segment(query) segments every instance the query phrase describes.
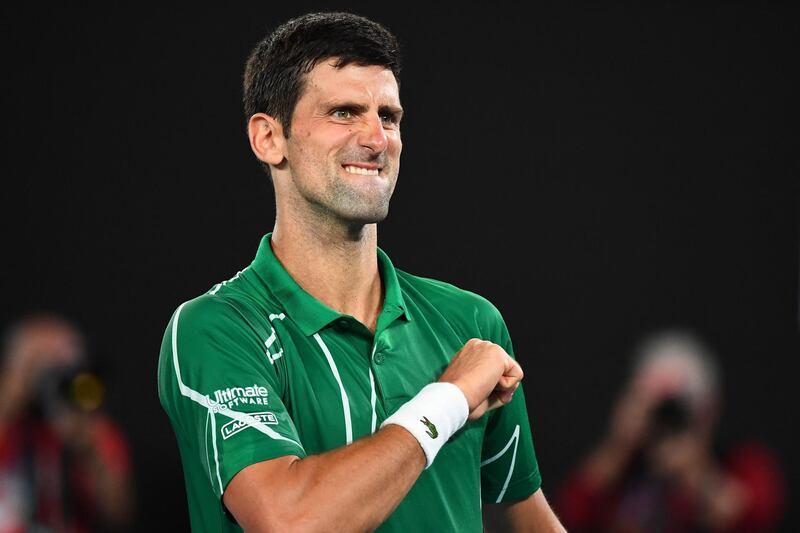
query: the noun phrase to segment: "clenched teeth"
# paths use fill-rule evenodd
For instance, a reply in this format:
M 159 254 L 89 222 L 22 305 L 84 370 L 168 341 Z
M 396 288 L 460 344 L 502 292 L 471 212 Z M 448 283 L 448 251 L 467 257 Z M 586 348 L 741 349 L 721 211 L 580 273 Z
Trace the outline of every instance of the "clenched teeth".
M 379 175 L 379 169 L 368 169 L 360 167 L 352 166 L 344 166 L 344 168 L 347 172 L 357 174 L 364 175 L 375 176 Z

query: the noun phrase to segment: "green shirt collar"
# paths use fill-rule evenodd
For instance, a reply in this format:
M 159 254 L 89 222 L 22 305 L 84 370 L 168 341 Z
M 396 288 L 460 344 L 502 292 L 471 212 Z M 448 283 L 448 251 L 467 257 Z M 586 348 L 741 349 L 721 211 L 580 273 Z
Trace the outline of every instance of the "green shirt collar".
M 335 311 L 306 292 L 290 275 L 276 257 L 271 247 L 271 232 L 263 237 L 252 265 L 269 289 L 282 304 L 286 312 L 306 336 L 316 333 L 338 318 L 348 316 Z M 381 249 L 377 247 L 378 266 L 385 293 L 383 308 L 378 318 L 376 336 L 392 322 L 402 316 L 409 320 L 396 272 L 388 256 Z

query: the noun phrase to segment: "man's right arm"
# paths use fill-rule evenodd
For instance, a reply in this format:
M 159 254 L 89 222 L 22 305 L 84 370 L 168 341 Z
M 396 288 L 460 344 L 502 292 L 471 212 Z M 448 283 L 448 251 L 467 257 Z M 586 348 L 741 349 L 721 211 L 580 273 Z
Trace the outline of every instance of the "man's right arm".
M 426 464 L 426 456 L 419 442 L 409 431 L 398 425 L 389 424 L 373 435 L 332 451 L 301 459 L 295 456 L 285 456 L 253 464 L 244 468 L 232 478 L 223 495 L 224 504 L 247 532 L 277 531 L 362 531 L 375 529 L 387 518 L 407 494 Z M 500 347 L 490 342 L 471 339 L 455 356 L 439 381 L 455 384 L 466 397 L 470 419 L 477 419 L 485 412 L 508 403 L 522 376 L 521 367 Z
M 223 502 L 246 532 L 277 531 L 366 531 L 374 529 L 387 518 L 410 489 L 425 466 L 425 456 L 418 442 L 408 431 L 397 425 L 389 425 L 369 437 L 357 440 L 350 445 L 322 454 L 301 459 L 295 456 L 286 456 L 250 465 L 234 476 L 224 493 Z

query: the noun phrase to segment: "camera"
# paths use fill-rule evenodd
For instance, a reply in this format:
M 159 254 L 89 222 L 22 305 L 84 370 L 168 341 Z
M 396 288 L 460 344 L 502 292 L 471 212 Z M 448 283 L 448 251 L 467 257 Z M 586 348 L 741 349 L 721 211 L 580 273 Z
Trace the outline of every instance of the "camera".
M 685 398 L 678 396 L 668 396 L 653 407 L 650 417 L 651 429 L 655 437 L 672 435 L 686 431 L 690 427 L 692 420 L 691 408 L 688 402 Z
M 70 365 L 53 367 L 44 371 L 40 376 L 37 382 L 34 403 L 35 408 L 44 415 L 52 415 L 66 408 L 76 409 L 83 411 L 93 411 L 101 405 L 104 399 L 105 387 L 97 372 L 87 365 Z

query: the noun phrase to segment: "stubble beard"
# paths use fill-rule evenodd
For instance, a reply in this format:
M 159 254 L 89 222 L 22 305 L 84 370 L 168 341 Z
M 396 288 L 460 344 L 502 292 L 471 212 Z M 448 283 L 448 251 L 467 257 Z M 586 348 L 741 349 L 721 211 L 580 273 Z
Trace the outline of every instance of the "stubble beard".
M 354 181 L 350 182 L 344 169 L 339 167 L 338 173 L 336 169 L 328 170 L 330 178 L 326 187 L 319 193 L 309 190 L 300 190 L 301 194 L 311 209 L 316 219 L 324 225 L 335 225 L 344 226 L 350 233 L 359 231 L 365 226 L 383 221 L 388 215 L 390 201 L 396 180 L 396 174 L 389 174 L 389 183 L 385 186 L 381 184 L 366 186 L 357 182 L 358 177 L 354 175 Z
M 341 220 L 350 226 L 371 224 L 380 222 L 387 218 L 392 191 L 391 187 L 386 188 L 380 187 L 381 190 L 369 190 L 365 191 L 363 187 L 357 187 L 347 182 L 347 178 L 337 175 L 327 192 L 327 204 L 331 207 L 331 211 Z

